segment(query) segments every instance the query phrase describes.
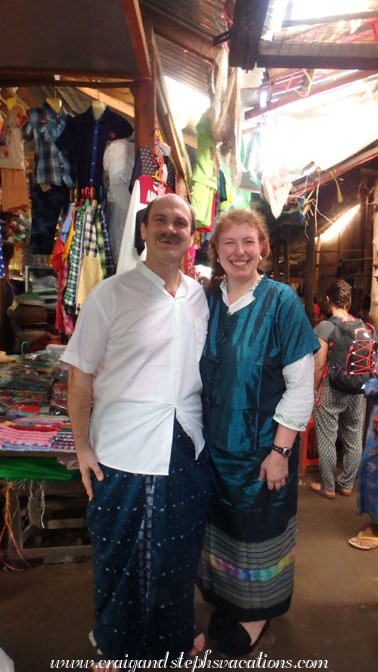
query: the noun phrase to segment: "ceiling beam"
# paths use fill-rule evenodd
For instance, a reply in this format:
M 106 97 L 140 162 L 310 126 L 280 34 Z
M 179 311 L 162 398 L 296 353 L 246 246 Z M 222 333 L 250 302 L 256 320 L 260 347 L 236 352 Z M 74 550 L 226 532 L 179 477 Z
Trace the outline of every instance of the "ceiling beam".
M 259 53 L 259 46 L 269 2 L 269 0 L 236 0 L 230 46 L 229 65 L 238 67 L 248 70 L 252 70 L 256 64 Z
M 323 83 L 314 84 L 306 98 L 322 93 L 327 92 L 331 90 L 374 75 L 378 75 L 377 71 L 357 71 L 345 77 L 340 77 L 333 82 L 328 81 Z M 296 102 L 301 99 L 296 91 L 292 91 L 288 94 L 283 93 L 279 100 L 269 103 L 262 109 L 258 106 L 246 111 L 244 116 L 245 120 L 262 116 L 262 115 L 289 104 Z M 274 92 L 274 84 L 272 90 Z
M 159 36 L 193 54 L 213 63 L 219 48 L 213 46 L 212 39 L 205 36 L 189 28 L 184 24 L 170 17 L 166 14 L 149 6 L 143 6 L 143 15 L 150 17 L 153 25 L 154 33 Z
M 80 86 L 76 86 L 76 89 L 92 98 L 103 102 L 110 107 L 134 119 L 134 106 L 127 103 L 113 96 L 111 96 L 101 91 L 95 91 L 91 88 L 84 87 Z
M 323 171 L 317 176 L 311 175 L 299 181 L 297 181 L 290 192 L 290 197 L 301 195 L 320 185 L 322 185 L 333 180 L 333 179 L 357 167 L 378 156 L 378 145 L 376 145 L 359 153 L 349 158 L 342 162 Z
M 121 3 L 128 31 L 139 73 L 140 78 L 151 78 L 151 67 L 146 37 L 139 5 L 139 0 L 121 0 Z
M 299 19 L 292 19 L 284 20 L 282 24 L 282 28 L 299 26 L 310 25 L 316 25 L 332 23 L 343 21 L 374 19 L 378 18 L 378 11 L 372 11 L 358 12 L 350 13 L 313 18 Z
M 274 42 L 261 41 L 260 52 L 257 59 L 257 66 L 262 67 L 293 68 L 320 69 L 334 69 L 349 70 L 353 69 L 377 71 L 378 57 L 378 43 L 363 44 L 353 43 L 342 44 L 338 43 L 312 43 Z

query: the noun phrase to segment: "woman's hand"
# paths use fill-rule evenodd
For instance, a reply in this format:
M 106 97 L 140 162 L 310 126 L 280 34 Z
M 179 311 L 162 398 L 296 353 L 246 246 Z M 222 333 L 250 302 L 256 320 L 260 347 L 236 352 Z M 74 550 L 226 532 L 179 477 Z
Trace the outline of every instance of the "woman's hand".
M 259 478 L 260 482 L 265 477 L 266 479 L 268 490 L 279 490 L 285 485 L 288 474 L 288 458 L 281 455 L 275 451 L 272 450 L 262 463 L 260 469 Z

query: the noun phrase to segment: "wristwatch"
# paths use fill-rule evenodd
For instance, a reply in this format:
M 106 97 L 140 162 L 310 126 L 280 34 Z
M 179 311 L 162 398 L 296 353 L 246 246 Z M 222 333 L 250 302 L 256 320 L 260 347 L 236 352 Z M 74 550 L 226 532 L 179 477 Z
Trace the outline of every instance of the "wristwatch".
M 284 447 L 280 447 L 273 444 L 272 446 L 272 450 L 276 451 L 284 457 L 289 458 L 291 454 L 292 450 L 292 448 Z

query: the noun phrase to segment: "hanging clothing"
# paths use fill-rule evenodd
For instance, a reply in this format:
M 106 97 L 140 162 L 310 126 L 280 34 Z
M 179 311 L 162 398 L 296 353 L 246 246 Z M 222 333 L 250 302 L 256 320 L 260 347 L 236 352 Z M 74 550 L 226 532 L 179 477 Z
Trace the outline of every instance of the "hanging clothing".
M 216 144 L 211 132 L 210 118 L 206 111 L 201 118 L 197 125 L 197 161 L 192 180 L 193 185 L 192 194 L 192 206 L 196 215 L 196 228 L 199 230 L 205 230 L 210 231 L 213 224 L 215 209 L 215 196 L 217 189 L 217 179 Z
M 130 193 L 132 192 L 136 179 L 141 176 L 154 176 L 159 166 L 155 155 L 151 147 L 146 146 L 138 149 L 136 154 L 134 166 L 129 186 Z M 162 167 L 162 179 L 175 194 L 176 191 L 176 175 L 173 163 L 171 161 L 168 156 L 162 153 L 162 157 L 164 164 Z
M 5 168 L 9 169 L 25 171 L 24 149 L 22 129 L 29 118 L 24 107 L 17 103 L 9 112 L 4 121 L 0 133 L 0 168 Z
M 196 461 L 194 445 L 177 421 L 175 421 L 168 476 L 133 474 L 109 468 L 101 464 L 105 481 L 93 480 L 94 499 L 88 504 L 88 527 L 93 547 L 96 621 L 94 638 L 105 657 L 123 659 L 126 654 L 133 658 L 163 658 L 168 650 L 172 658 L 192 649 L 194 637 L 194 586 L 206 519 L 209 488 L 208 461 L 204 451 Z
M 287 285 L 274 282 L 263 276 L 253 292 L 253 300 L 233 312 L 223 301 L 221 288 L 209 292 L 210 316 L 208 334 L 201 365 L 203 392 L 205 439 L 209 452 L 212 481 L 212 491 L 209 520 L 206 529 L 203 554 L 200 567 L 202 592 L 206 600 L 225 611 L 231 617 L 241 621 L 261 620 L 282 614 L 289 608 L 293 586 L 297 499 L 298 439 L 289 458 L 289 475 L 284 487 L 277 491 L 268 490 L 265 479 L 259 481 L 260 466 L 271 450 L 277 427 L 275 412 L 286 390 L 283 369 L 318 349 L 319 345 L 298 298 Z
M 118 261 L 124 227 L 131 195 L 129 189 L 130 182 L 134 164 L 134 143 L 129 139 L 120 139 L 112 142 L 106 148 L 103 161 L 104 167 L 104 185 L 106 193 L 106 214 L 108 223 L 110 248 L 116 265 Z
M 24 127 L 23 132 L 24 138 L 29 141 L 34 140 L 35 144 L 34 169 L 33 175 L 35 184 L 65 185 L 70 188 L 75 186 L 73 170 L 66 153 L 59 148 L 56 141 L 65 128 L 69 118 L 64 108 L 57 113 L 53 109 L 46 101 L 42 107 L 28 109 L 29 120 Z
M 39 184 L 35 184 L 31 190 L 32 214 L 31 232 L 29 246 L 30 253 L 35 254 L 51 254 L 53 250 L 55 235 L 57 226 L 60 216 L 64 214 L 68 207 L 69 199 L 69 189 L 64 185 L 47 185 L 42 188 Z
M 17 214 L 28 209 L 30 203 L 25 174 L 24 170 L 2 168 L 0 169 L 1 181 L 1 210 L 4 212 L 16 213 Z
M 69 156 L 72 165 L 76 167 L 77 185 L 80 190 L 86 187 L 92 187 L 99 190 L 103 183 L 103 160 L 105 149 L 108 143 L 120 138 L 128 138 L 133 132 L 133 128 L 125 118 L 106 108 L 100 118 L 95 119 L 92 106 L 84 113 L 70 118 L 65 128 L 57 141 L 57 147 Z
M 139 212 L 145 209 L 147 205 L 159 196 L 173 192 L 167 185 L 161 184 L 156 181 L 150 176 L 140 176 L 135 181 L 124 227 L 117 267 L 118 274 L 131 269 L 135 267 L 138 261 L 146 259 L 146 254 L 143 242 L 140 236 L 140 227 L 141 219 L 137 220 L 137 216 Z

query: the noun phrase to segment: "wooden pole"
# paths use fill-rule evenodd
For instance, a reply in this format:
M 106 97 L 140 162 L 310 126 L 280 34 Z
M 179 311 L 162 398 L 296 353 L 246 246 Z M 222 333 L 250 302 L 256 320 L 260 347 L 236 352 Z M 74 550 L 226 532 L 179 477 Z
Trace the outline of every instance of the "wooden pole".
M 377 332 L 378 332 L 378 283 L 376 279 L 372 276 L 371 287 L 371 300 L 370 317 L 372 321 Z M 371 207 L 374 207 L 373 226 L 373 259 L 376 259 L 378 256 L 378 210 L 375 205 Z M 374 195 L 373 203 L 378 203 L 378 179 L 375 184 Z
M 306 257 L 305 280 L 305 309 L 311 323 L 312 325 L 314 320 L 313 308 L 314 286 L 315 253 L 315 221 L 312 216 L 307 228 L 308 237 L 306 243 Z

